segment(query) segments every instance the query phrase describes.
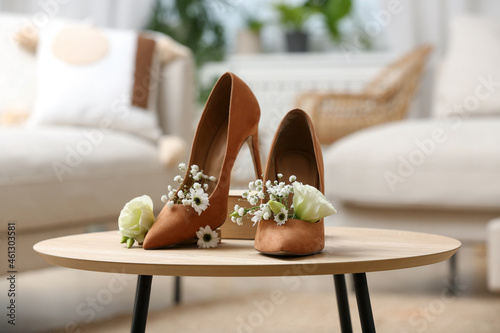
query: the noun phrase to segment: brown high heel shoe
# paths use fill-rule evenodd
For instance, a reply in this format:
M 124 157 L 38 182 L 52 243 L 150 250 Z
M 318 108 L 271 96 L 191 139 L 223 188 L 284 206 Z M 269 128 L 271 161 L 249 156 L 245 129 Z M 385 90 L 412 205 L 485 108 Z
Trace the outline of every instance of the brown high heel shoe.
M 313 186 L 324 194 L 324 170 L 322 152 L 318 141 L 315 135 L 312 123 L 308 115 L 300 109 L 296 109 L 289 112 L 280 123 L 273 140 L 267 162 L 264 179 L 273 181 L 278 180 L 278 174 L 282 174 L 284 179 L 288 179 L 291 175 L 295 175 L 298 181 Z M 297 219 L 288 219 L 285 224 L 279 225 L 273 220 L 261 220 L 258 224 L 254 245 L 255 249 L 265 254 L 278 255 L 308 255 L 320 252 L 324 247 L 324 224 L 323 219 L 315 223 L 308 222 Z
M 191 165 L 197 165 L 204 174 L 217 177 L 215 182 L 210 182 L 207 190 L 209 205 L 200 215 L 191 207 L 187 208 L 181 204 L 175 204 L 171 207 L 165 205 L 152 227 L 146 235 L 143 245 L 145 249 L 159 248 L 177 244 L 195 237 L 200 227 L 210 226 L 213 230 L 222 225 L 226 218 L 229 188 L 232 168 L 240 148 L 245 142 L 249 144 L 253 159 L 256 176 L 259 177 L 262 173 L 258 141 L 258 127 L 260 116 L 260 109 L 254 94 L 242 80 L 232 73 L 225 73 L 217 82 L 210 95 L 198 125 L 192 146 L 189 163 L 185 177 L 179 188 L 191 187 L 194 179 L 187 177 Z

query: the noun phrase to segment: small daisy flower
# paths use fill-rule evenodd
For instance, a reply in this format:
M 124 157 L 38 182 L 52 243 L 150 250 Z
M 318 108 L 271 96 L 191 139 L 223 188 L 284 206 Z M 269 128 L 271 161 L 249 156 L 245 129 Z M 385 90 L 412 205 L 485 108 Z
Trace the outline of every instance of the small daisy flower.
M 284 206 L 283 209 L 282 207 L 279 213 L 275 215 L 275 219 L 274 219 L 277 223 L 279 225 L 283 225 L 287 221 L 287 217 L 288 213 Z
M 167 202 L 167 206 L 168 208 L 172 208 L 174 206 L 174 202 L 170 200 L 170 201 Z
M 165 203 L 169 200 L 168 199 L 167 195 L 162 195 L 161 197 L 161 201 L 164 203 Z
M 199 231 L 195 232 L 198 238 L 197 244 L 199 248 L 216 248 L 219 241 L 219 237 L 216 231 L 211 230 L 211 229 L 208 225 L 204 228 L 200 227 Z
M 207 193 L 200 189 L 196 190 L 192 188 L 191 189 L 191 207 L 193 207 L 198 214 L 200 216 L 202 212 L 207 209 L 209 204 L 208 195 Z

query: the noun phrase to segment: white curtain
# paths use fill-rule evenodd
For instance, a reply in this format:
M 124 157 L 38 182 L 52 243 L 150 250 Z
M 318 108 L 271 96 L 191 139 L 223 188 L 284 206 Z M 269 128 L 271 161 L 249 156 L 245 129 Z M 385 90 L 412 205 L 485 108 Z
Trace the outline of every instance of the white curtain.
M 86 19 L 92 22 L 98 26 L 102 26 L 119 28 L 138 29 L 145 28 L 147 25 L 151 16 L 155 0 L 57 0 L 0 0 L 0 10 L 15 13 L 34 16 L 38 15 L 41 18 L 46 18 L 59 17 L 77 19 Z

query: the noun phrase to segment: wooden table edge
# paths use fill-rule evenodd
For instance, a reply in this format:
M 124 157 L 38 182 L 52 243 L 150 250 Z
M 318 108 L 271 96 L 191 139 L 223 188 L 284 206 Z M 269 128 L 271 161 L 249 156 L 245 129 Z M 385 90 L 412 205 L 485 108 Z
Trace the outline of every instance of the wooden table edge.
M 418 256 L 419 265 L 408 264 L 408 259 L 413 257 L 408 257 L 391 259 L 387 266 L 381 264 L 384 260 L 361 261 L 329 264 L 322 263 L 314 268 L 304 269 L 300 267 L 304 266 L 296 261 L 284 265 L 281 261 L 275 265 L 265 265 L 265 271 L 258 271 L 260 265 L 194 265 L 164 264 L 160 265 L 148 263 L 123 263 L 111 261 L 98 261 L 55 256 L 38 251 L 35 244 L 34 249 L 44 260 L 53 265 L 74 269 L 109 273 L 147 275 L 215 277 L 265 277 L 323 275 L 377 272 L 417 267 L 438 263 L 448 259 L 457 252 L 461 244 L 454 249 L 422 256 Z M 330 266 L 341 266 L 334 269 Z M 359 266 L 364 266 L 361 270 Z

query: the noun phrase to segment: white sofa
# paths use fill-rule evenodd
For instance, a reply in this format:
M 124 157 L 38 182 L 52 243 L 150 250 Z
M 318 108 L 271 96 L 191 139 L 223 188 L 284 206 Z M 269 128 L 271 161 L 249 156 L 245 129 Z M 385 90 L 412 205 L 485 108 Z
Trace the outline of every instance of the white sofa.
M 175 165 L 170 167 L 160 163 L 157 143 L 129 133 L 72 126 L 59 126 L 27 128 L 20 126 L 0 126 L 0 224 L 4 226 L 0 232 L 1 244 L 6 240 L 7 222 L 15 222 L 17 234 L 17 271 L 44 266 L 44 262 L 32 251 L 33 243 L 46 238 L 88 231 L 102 230 L 110 227 L 115 228 L 118 214 L 125 203 L 136 196 L 147 194 L 152 197 L 156 211 L 163 207 L 160 198 L 178 170 Z M 28 19 L 21 16 L 2 14 L 0 18 L 0 86 L 0 115 L 13 107 L 31 110 L 36 93 L 36 57 L 17 46 L 12 37 Z M 192 127 L 194 104 L 194 62 L 190 53 L 185 56 L 178 58 L 161 69 L 158 88 L 157 111 L 160 125 L 164 134 L 182 137 L 189 146 L 192 137 Z M 69 167 L 63 175 L 58 175 L 54 168 L 55 160 Z M 1 257 L 7 259 L 7 254 L 2 252 Z M 2 251 L 6 251 L 7 246 L 2 246 Z
M 497 249 L 493 242 L 498 241 L 498 225 L 489 229 L 491 234 L 495 229 L 495 236 L 489 235 L 487 227 L 489 221 L 500 215 L 500 93 L 499 89 L 500 67 L 492 55 L 499 54 L 500 46 L 490 27 L 498 24 L 484 19 L 471 17 L 457 19 L 451 26 L 452 37 L 448 52 L 442 61 L 437 78 L 433 118 L 410 120 L 369 128 L 339 140 L 325 151 L 325 172 L 327 197 L 338 202 L 337 221 L 341 224 L 353 226 L 402 229 L 442 234 L 456 238 L 465 243 L 479 242 L 484 244 L 489 236 L 491 249 Z M 490 253 L 489 274 L 489 285 L 491 289 L 500 289 L 500 256 Z

